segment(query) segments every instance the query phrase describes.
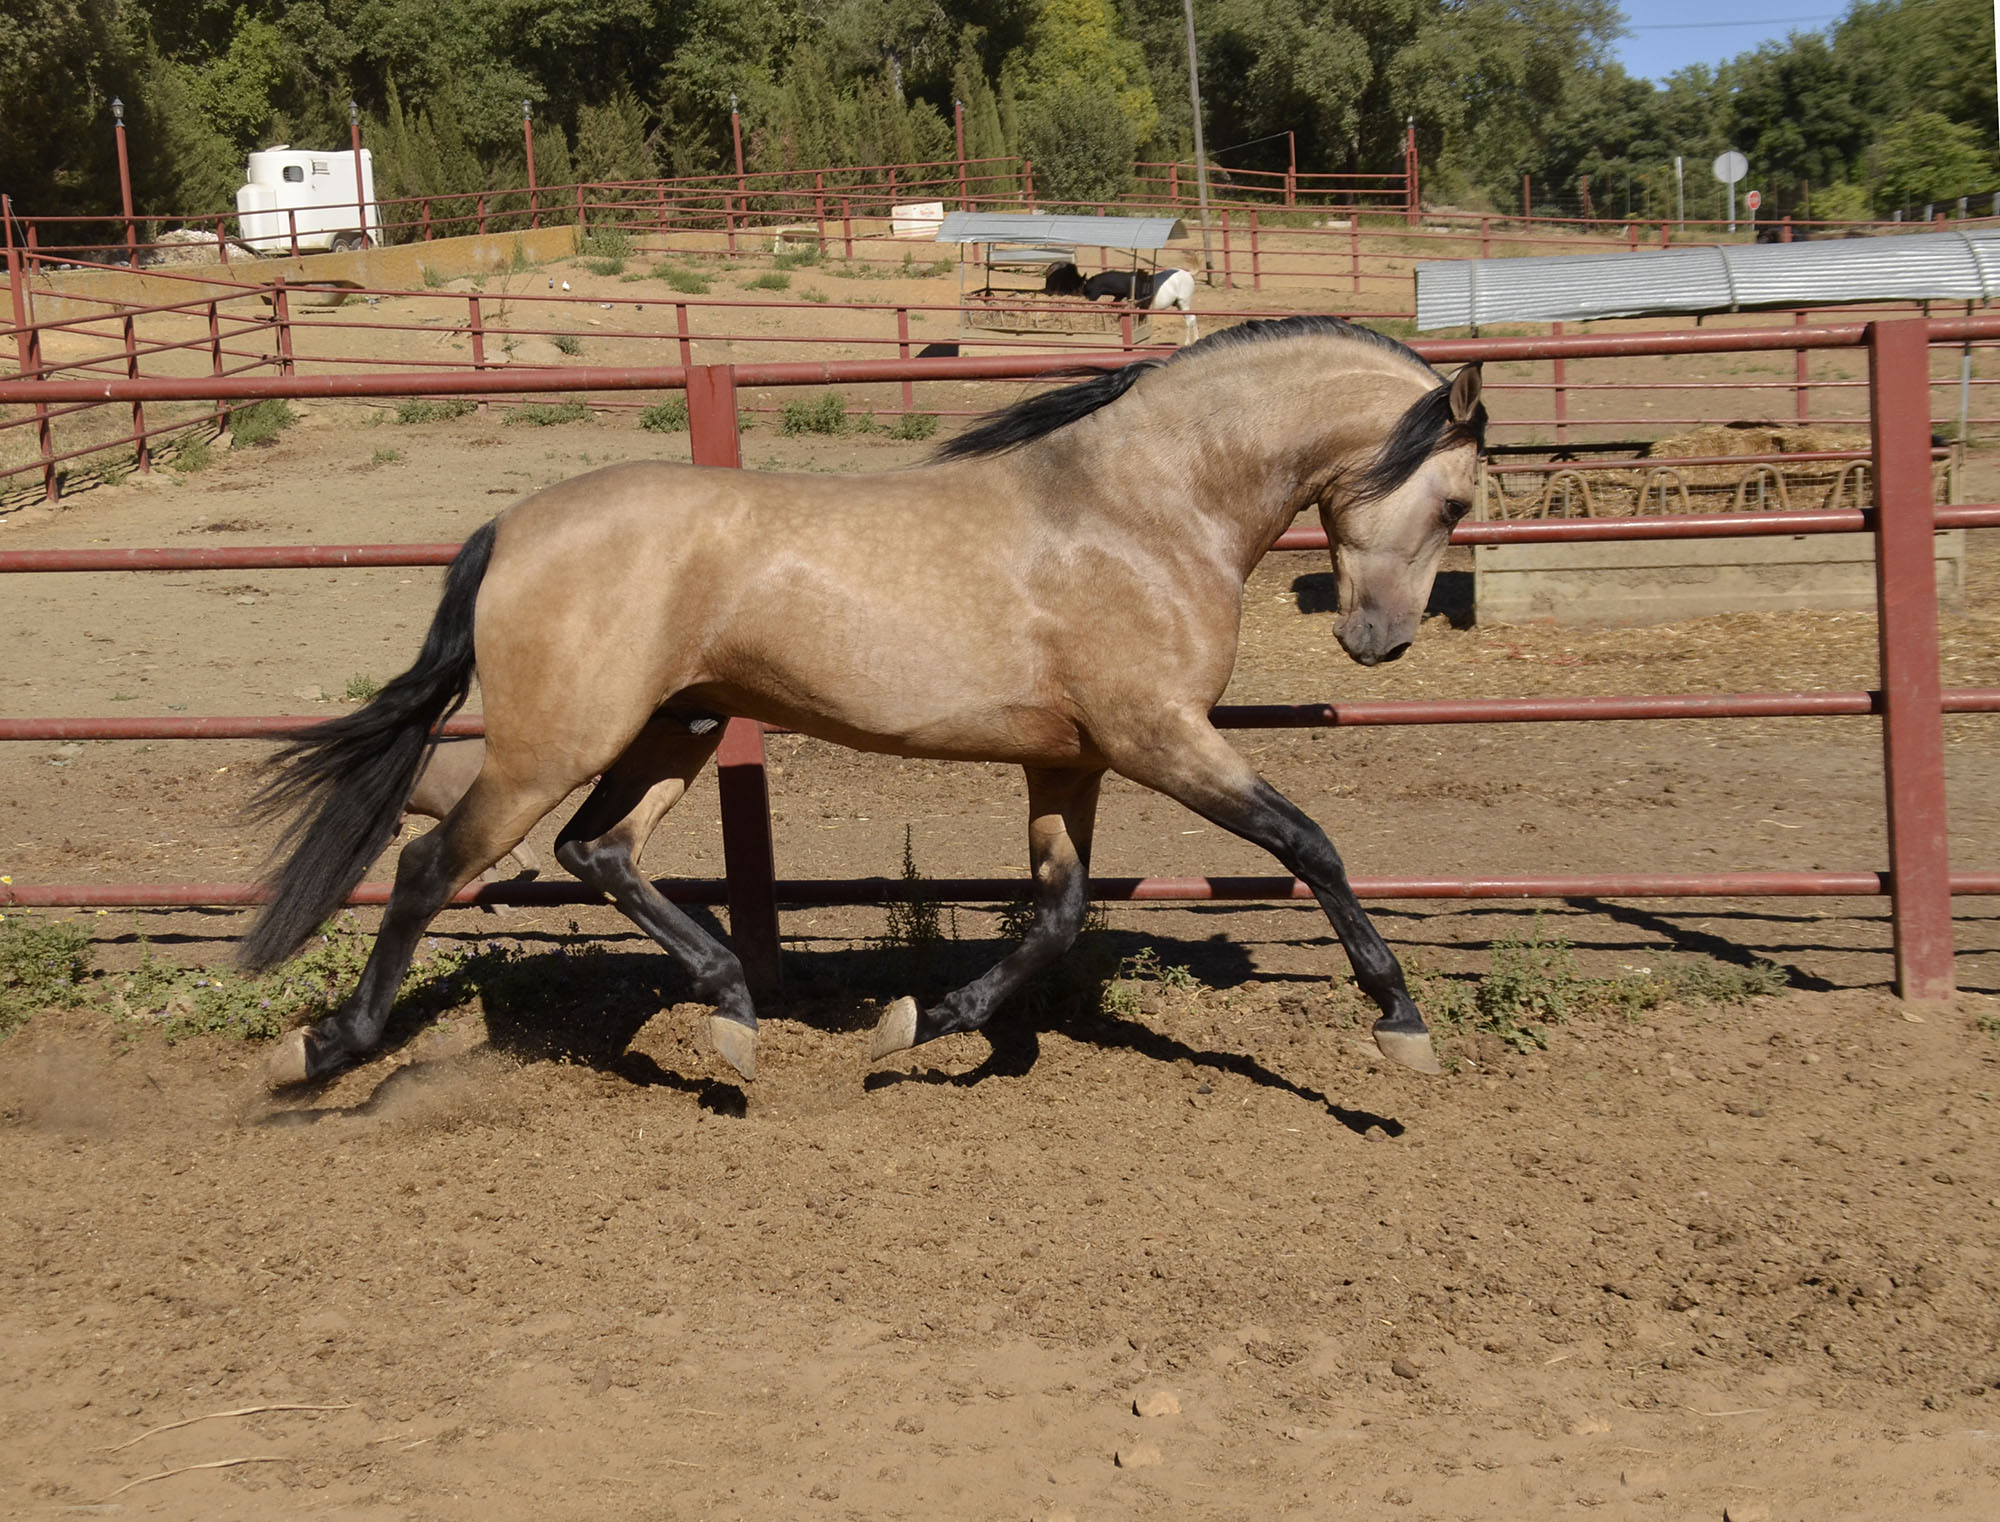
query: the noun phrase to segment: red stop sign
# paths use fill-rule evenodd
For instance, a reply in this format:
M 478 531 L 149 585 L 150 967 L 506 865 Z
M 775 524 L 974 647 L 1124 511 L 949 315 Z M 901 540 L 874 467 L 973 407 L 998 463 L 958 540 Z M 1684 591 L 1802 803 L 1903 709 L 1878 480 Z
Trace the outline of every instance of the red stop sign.
M 1761 193 L 1753 189 L 1746 194 L 1746 205 L 1750 211 L 1755 212 L 1761 206 Z

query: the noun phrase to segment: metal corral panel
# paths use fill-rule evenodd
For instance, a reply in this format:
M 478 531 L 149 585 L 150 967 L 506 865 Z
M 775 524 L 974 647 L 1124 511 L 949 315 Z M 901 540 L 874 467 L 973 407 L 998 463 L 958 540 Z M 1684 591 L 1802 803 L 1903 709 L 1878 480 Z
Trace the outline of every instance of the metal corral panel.
M 942 243 L 1045 243 L 1106 248 L 1151 250 L 1187 236 L 1183 221 L 1173 218 L 954 212 L 946 216 L 935 240 Z
M 1988 301 L 2000 294 L 2000 229 L 1774 244 L 1715 246 L 1602 254 L 1423 262 L 1416 265 L 1417 327 L 1422 331 L 1514 323 L 1721 312 L 1768 307 L 1792 308 L 1878 301 Z

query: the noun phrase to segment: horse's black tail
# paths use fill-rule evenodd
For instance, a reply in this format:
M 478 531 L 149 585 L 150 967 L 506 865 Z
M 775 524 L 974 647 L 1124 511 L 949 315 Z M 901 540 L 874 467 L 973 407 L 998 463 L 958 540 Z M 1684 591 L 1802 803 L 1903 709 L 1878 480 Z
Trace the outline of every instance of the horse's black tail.
M 272 862 L 283 861 L 264 879 L 272 898 L 237 950 L 238 963 L 251 971 L 263 971 L 293 955 L 341 904 L 388 844 L 438 725 L 463 705 L 475 671 L 473 618 L 476 596 L 490 559 L 497 523 L 488 521 L 467 540 L 446 573 L 444 591 L 417 661 L 356 712 L 286 735 L 286 744 L 269 762 L 274 773 L 249 804 L 252 817 L 262 819 L 298 810 L 273 851 Z

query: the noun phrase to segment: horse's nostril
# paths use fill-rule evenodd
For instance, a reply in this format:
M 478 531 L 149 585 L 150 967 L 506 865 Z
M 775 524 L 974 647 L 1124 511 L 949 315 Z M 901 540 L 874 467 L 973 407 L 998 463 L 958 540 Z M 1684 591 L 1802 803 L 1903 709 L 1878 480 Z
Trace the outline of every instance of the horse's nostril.
M 1395 646 L 1381 655 L 1380 660 L 1384 662 L 1390 662 L 1398 660 L 1405 654 L 1410 647 L 1411 642 L 1406 641 Z

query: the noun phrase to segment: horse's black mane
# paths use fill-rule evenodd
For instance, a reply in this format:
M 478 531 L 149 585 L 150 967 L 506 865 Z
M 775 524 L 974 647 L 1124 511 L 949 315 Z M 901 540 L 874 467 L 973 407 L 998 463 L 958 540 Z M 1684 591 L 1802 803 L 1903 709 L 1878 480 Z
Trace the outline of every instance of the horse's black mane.
M 1306 314 L 1271 320 L 1247 321 L 1211 334 L 1164 360 L 1144 360 L 1108 372 L 1056 372 L 1060 374 L 1089 374 L 1089 378 L 1067 387 L 1034 395 L 992 414 L 939 447 L 933 458 L 938 461 L 985 457 L 1004 453 L 1049 435 L 1117 400 L 1149 371 L 1221 349 L 1315 334 L 1352 338 L 1398 355 L 1435 377 L 1437 372 L 1411 348 L 1389 335 L 1332 316 Z M 1403 415 L 1375 458 L 1348 486 L 1356 501 L 1380 497 L 1398 488 L 1432 453 L 1450 443 L 1469 441 L 1483 448 L 1486 418 L 1483 404 L 1464 425 L 1451 418 L 1449 385 L 1440 383 Z

